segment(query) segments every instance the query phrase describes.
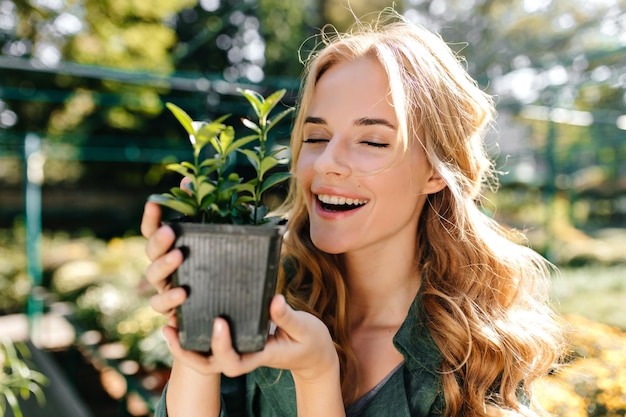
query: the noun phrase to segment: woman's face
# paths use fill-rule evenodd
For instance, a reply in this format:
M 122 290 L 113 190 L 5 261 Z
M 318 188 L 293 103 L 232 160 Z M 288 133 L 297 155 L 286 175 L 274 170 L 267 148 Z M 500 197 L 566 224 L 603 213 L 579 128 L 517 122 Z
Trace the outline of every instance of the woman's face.
M 412 141 L 408 152 L 403 152 L 398 137 L 396 114 L 390 101 L 389 86 L 384 69 L 375 60 L 361 59 L 334 65 L 322 75 L 315 88 L 313 99 L 306 117 L 303 141 L 295 169 L 296 178 L 304 194 L 310 219 L 310 234 L 313 242 L 320 250 L 334 254 L 354 252 L 383 245 L 396 244 L 400 245 L 415 244 L 418 219 L 427 194 L 443 189 L 443 181 L 434 174 L 418 141 Z

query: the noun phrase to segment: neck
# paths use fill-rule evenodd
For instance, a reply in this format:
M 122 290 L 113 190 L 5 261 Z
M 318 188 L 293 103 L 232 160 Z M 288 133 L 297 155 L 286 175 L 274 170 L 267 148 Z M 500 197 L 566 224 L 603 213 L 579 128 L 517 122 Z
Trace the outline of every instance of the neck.
M 421 283 L 420 272 L 414 261 L 414 254 L 395 248 L 381 248 L 374 253 L 352 254 L 345 254 L 346 280 L 350 298 L 349 308 L 352 326 L 356 327 L 372 325 L 398 325 L 405 319 L 406 314 L 418 291 Z

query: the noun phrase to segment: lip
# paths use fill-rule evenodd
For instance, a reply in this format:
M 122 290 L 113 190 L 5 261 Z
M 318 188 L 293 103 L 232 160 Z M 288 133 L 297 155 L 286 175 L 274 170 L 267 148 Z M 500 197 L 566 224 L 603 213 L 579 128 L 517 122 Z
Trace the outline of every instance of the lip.
M 329 204 L 340 205 L 351 205 L 360 206 L 365 204 L 369 201 L 367 200 L 350 198 L 348 197 L 335 195 L 321 194 L 316 195 L 317 199 L 323 203 Z
M 357 213 L 368 204 L 366 203 L 351 210 L 345 211 L 329 211 L 324 209 L 321 202 L 317 196 L 322 195 L 336 197 L 343 199 L 358 201 L 364 201 L 369 202 L 369 199 L 357 196 L 351 193 L 340 191 L 336 189 L 322 188 L 318 188 L 311 191 L 311 197 L 313 204 L 315 214 L 321 218 L 329 220 L 333 220 L 344 219 Z
M 320 195 L 326 195 L 355 200 L 370 200 L 363 196 L 355 194 L 349 191 L 341 189 L 337 187 L 325 186 L 313 186 L 310 191 L 314 198 Z

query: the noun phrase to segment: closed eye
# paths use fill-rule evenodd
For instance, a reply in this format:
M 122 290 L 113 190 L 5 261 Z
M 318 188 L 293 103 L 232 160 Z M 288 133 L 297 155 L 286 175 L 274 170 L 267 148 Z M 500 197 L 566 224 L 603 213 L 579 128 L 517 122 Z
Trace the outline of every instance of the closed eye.
M 384 143 L 368 141 L 362 141 L 361 143 L 365 144 L 366 145 L 378 148 L 385 148 L 389 146 L 389 144 L 388 143 Z
M 314 144 L 328 142 L 328 139 L 316 138 L 307 138 L 303 140 L 303 143 Z

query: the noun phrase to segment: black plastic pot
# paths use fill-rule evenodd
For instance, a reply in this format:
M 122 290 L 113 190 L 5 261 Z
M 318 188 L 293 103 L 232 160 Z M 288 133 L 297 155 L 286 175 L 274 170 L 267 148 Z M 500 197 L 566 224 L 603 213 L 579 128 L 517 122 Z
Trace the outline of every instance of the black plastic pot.
M 189 297 L 177 310 L 180 343 L 185 349 L 203 352 L 210 351 L 213 322 L 216 317 L 223 317 L 229 322 L 234 348 L 239 352 L 252 352 L 262 350 L 267 339 L 269 328 L 269 304 L 275 291 L 284 226 L 251 226 L 185 223 L 171 223 L 177 235 L 175 246 L 182 249 L 186 259 L 173 276 L 173 285 L 185 287 Z

